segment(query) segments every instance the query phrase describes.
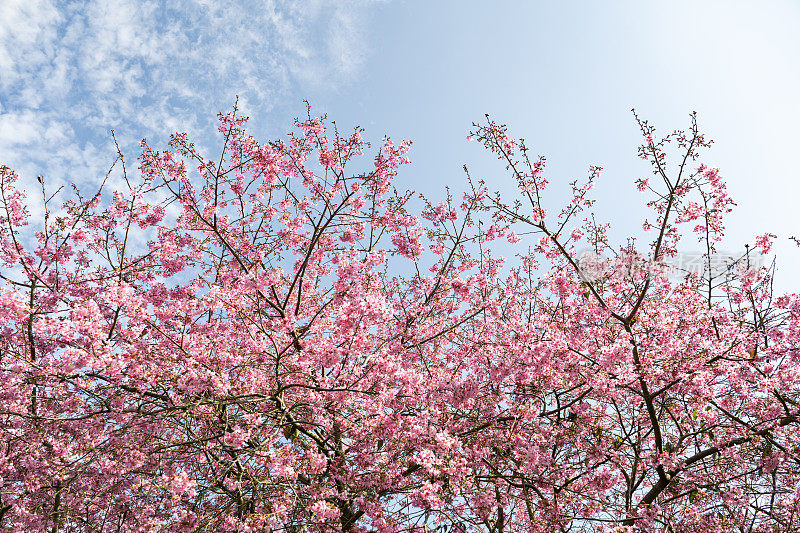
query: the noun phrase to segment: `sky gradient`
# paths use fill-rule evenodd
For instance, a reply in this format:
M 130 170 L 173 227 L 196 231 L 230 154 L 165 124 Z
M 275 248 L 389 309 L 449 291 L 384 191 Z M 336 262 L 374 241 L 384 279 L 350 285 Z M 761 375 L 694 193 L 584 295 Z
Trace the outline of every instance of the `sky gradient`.
M 212 148 L 216 113 L 230 109 L 237 93 L 259 139 L 283 135 L 309 99 L 314 113 L 326 113 L 344 128 L 361 123 L 372 140 L 387 135 L 414 141 L 410 164 L 401 174 L 397 185 L 440 198 L 446 185 L 458 191 L 464 187 L 463 163 L 497 188 L 511 191 L 502 167 L 465 139 L 471 124 L 489 112 L 495 120 L 509 124 L 513 135 L 525 137 L 534 153 L 546 155 L 553 189 L 551 211 L 558 211 L 568 181 L 585 177 L 590 164 L 605 167 L 596 192 L 598 214 L 613 223 L 618 237 L 638 232 L 647 210 L 632 182 L 650 171 L 635 155 L 639 138 L 631 107 L 663 132 L 689 126 L 688 114 L 695 109 L 701 129 L 716 142 L 703 161 L 720 169 L 738 206 L 728 221 L 729 235 L 722 248 L 737 252 L 758 233 L 777 233 L 778 288 L 800 290 L 800 253 L 787 237 L 800 234 L 798 155 L 800 142 L 800 4 L 792 1 L 678 0 L 667 2 L 615 1 L 350 1 L 99 1 L 6 0 L 0 4 L 0 161 L 18 170 L 28 182 L 41 173 L 54 185 L 72 181 L 91 183 L 102 177 L 115 156 L 108 130 L 115 129 L 130 159 L 137 154 L 136 142 L 145 136 L 156 146 L 180 129 Z

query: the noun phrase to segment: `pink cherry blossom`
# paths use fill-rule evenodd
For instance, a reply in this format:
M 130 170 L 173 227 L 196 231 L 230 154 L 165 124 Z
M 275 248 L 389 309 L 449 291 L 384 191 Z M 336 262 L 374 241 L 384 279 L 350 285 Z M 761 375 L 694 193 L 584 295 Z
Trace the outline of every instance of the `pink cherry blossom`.
M 235 111 L 220 116 L 221 154 L 205 155 L 182 133 L 161 150 L 143 141 L 136 175 L 126 164 L 121 189 L 50 199 L 40 220 L 32 219 L 16 173 L 0 165 L 0 443 L 0 527 L 15 531 L 151 531 L 554 532 L 767 532 L 800 530 L 800 295 L 773 293 L 773 269 L 759 267 L 749 252 L 720 280 L 710 272 L 673 280 L 662 267 L 689 240 L 701 243 L 709 261 L 733 205 L 720 172 L 698 163 L 708 146 L 692 115 L 691 129 L 660 137 L 651 125 L 635 116 L 645 141 L 638 151 L 657 178 L 634 183 L 648 195 L 647 241 L 624 239 L 614 247 L 609 226 L 588 212 L 601 167 L 591 166 L 561 210 L 548 205 L 545 158 L 532 158 L 523 139 L 511 139 L 508 127 L 487 119 L 469 134 L 492 154 L 517 190 L 510 202 L 467 174 L 468 193 L 416 205 L 395 180 L 408 160 L 409 143 L 384 138 L 370 155 L 360 127 L 345 135 L 309 112 L 286 138 L 261 143 L 246 133 L 246 120 Z M 756 237 L 756 249 L 767 254 L 774 235 Z M 582 257 L 578 241 L 593 252 Z

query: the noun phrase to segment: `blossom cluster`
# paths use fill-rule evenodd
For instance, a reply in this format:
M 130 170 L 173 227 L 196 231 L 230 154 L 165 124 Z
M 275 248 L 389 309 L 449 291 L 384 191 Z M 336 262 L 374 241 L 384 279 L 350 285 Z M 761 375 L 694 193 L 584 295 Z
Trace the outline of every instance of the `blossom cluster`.
M 419 217 L 410 212 L 410 195 L 394 191 L 393 180 L 407 160 L 409 144 L 384 139 L 370 160 L 360 128 L 346 136 L 309 113 L 287 138 L 261 144 L 245 132 L 246 120 L 235 112 L 220 115 L 221 156 L 207 157 L 182 133 L 161 151 L 143 141 L 137 176 L 124 174 L 122 189 L 45 205 L 43 221 L 32 220 L 13 170 L 0 166 L 0 529 L 23 531 L 313 531 L 317 532 L 502 531 L 687 532 L 800 530 L 800 296 L 772 294 L 771 271 L 753 262 L 717 283 L 710 268 L 676 280 L 653 265 L 676 259 L 684 224 L 713 251 L 732 205 L 718 171 L 693 163 L 708 144 L 695 128 L 659 139 L 651 125 L 639 120 L 645 140 L 639 155 L 652 165 L 656 179 L 638 181 L 639 189 L 652 192 L 652 241 L 645 251 L 610 245 L 607 226 L 588 213 L 599 166 L 572 184 L 572 198 L 561 212 L 545 209 L 545 159 L 530 159 L 524 141 L 510 139 L 507 128 L 487 120 L 470 135 L 498 157 L 518 189 L 519 200 L 509 203 L 469 177 L 470 190 L 459 199 L 425 203 Z M 578 244 L 601 257 L 617 257 L 622 268 L 588 277 Z M 673 145 L 684 164 L 669 168 L 665 152 Z M 508 242 L 519 252 L 514 259 L 496 255 Z M 767 253 L 772 235 L 761 235 L 754 248 Z

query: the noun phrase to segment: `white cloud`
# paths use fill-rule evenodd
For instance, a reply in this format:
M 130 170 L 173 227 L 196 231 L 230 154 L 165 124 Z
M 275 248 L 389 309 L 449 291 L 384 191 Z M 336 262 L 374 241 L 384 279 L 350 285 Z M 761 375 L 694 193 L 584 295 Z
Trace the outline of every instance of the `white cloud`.
M 33 63 L 39 63 L 45 60 L 52 47 L 53 36 L 60 16 L 53 3 L 48 0 L 5 0 L 0 8 L 0 68 L 3 72 L 3 76 L 0 80 L 0 87 L 4 87 L 14 83 L 25 71 L 25 63 L 18 60 L 23 57 Z
M 203 129 L 198 125 L 209 124 L 216 112 L 229 108 L 238 93 L 249 115 L 268 112 L 275 102 L 290 94 L 300 96 L 304 87 L 334 87 L 354 77 L 367 55 L 361 24 L 372 2 L 253 0 L 222 1 L 196 0 L 161 1 L 151 0 L 5 0 L 0 3 L 0 149 L 0 161 L 15 166 L 29 180 L 42 172 L 56 185 L 72 179 L 95 180 L 113 160 L 115 154 L 107 131 L 115 128 L 131 158 L 136 154 L 135 141 L 144 136 L 164 140 L 171 131 Z
M 6 113 L 0 114 L 0 150 L 5 150 L 21 144 L 23 145 L 31 143 L 36 139 L 37 131 L 37 127 L 44 126 L 38 120 L 39 116 L 30 111 L 19 113 Z

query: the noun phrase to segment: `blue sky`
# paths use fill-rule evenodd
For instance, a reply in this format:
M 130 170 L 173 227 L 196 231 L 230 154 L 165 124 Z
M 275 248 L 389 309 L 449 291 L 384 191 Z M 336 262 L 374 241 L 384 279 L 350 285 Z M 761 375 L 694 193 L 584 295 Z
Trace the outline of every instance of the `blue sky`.
M 646 210 L 632 182 L 650 171 L 636 158 L 637 130 L 630 110 L 633 106 L 663 132 L 688 126 L 688 113 L 696 109 L 701 127 L 716 143 L 704 160 L 720 168 L 739 207 L 728 222 L 727 250 L 736 251 L 755 235 L 769 231 L 778 234 L 778 287 L 800 290 L 799 253 L 787 236 L 800 235 L 798 155 L 800 143 L 800 4 L 794 1 L 674 0 L 667 2 L 617 1 L 371 1 L 263 1 L 5 0 L 0 3 L 0 159 L 31 180 L 41 172 L 53 185 L 73 180 L 88 184 L 103 175 L 115 157 L 108 132 L 113 127 L 131 159 L 142 136 L 160 144 L 179 129 L 212 146 L 216 112 L 229 109 L 238 93 L 254 133 L 262 139 L 286 133 L 293 117 L 304 112 L 303 97 L 311 101 L 314 113 L 327 113 L 342 126 L 361 124 L 373 140 L 385 135 L 413 140 L 412 165 L 401 174 L 398 185 L 438 197 L 446 184 L 457 190 L 464 186 L 462 163 L 500 189 L 509 185 L 502 169 L 465 138 L 471 123 L 490 113 L 547 158 L 553 187 L 552 210 L 557 210 L 565 183 L 584 176 L 591 163 L 605 167 L 596 191 L 598 213 L 616 226 L 618 237 L 637 232 Z

